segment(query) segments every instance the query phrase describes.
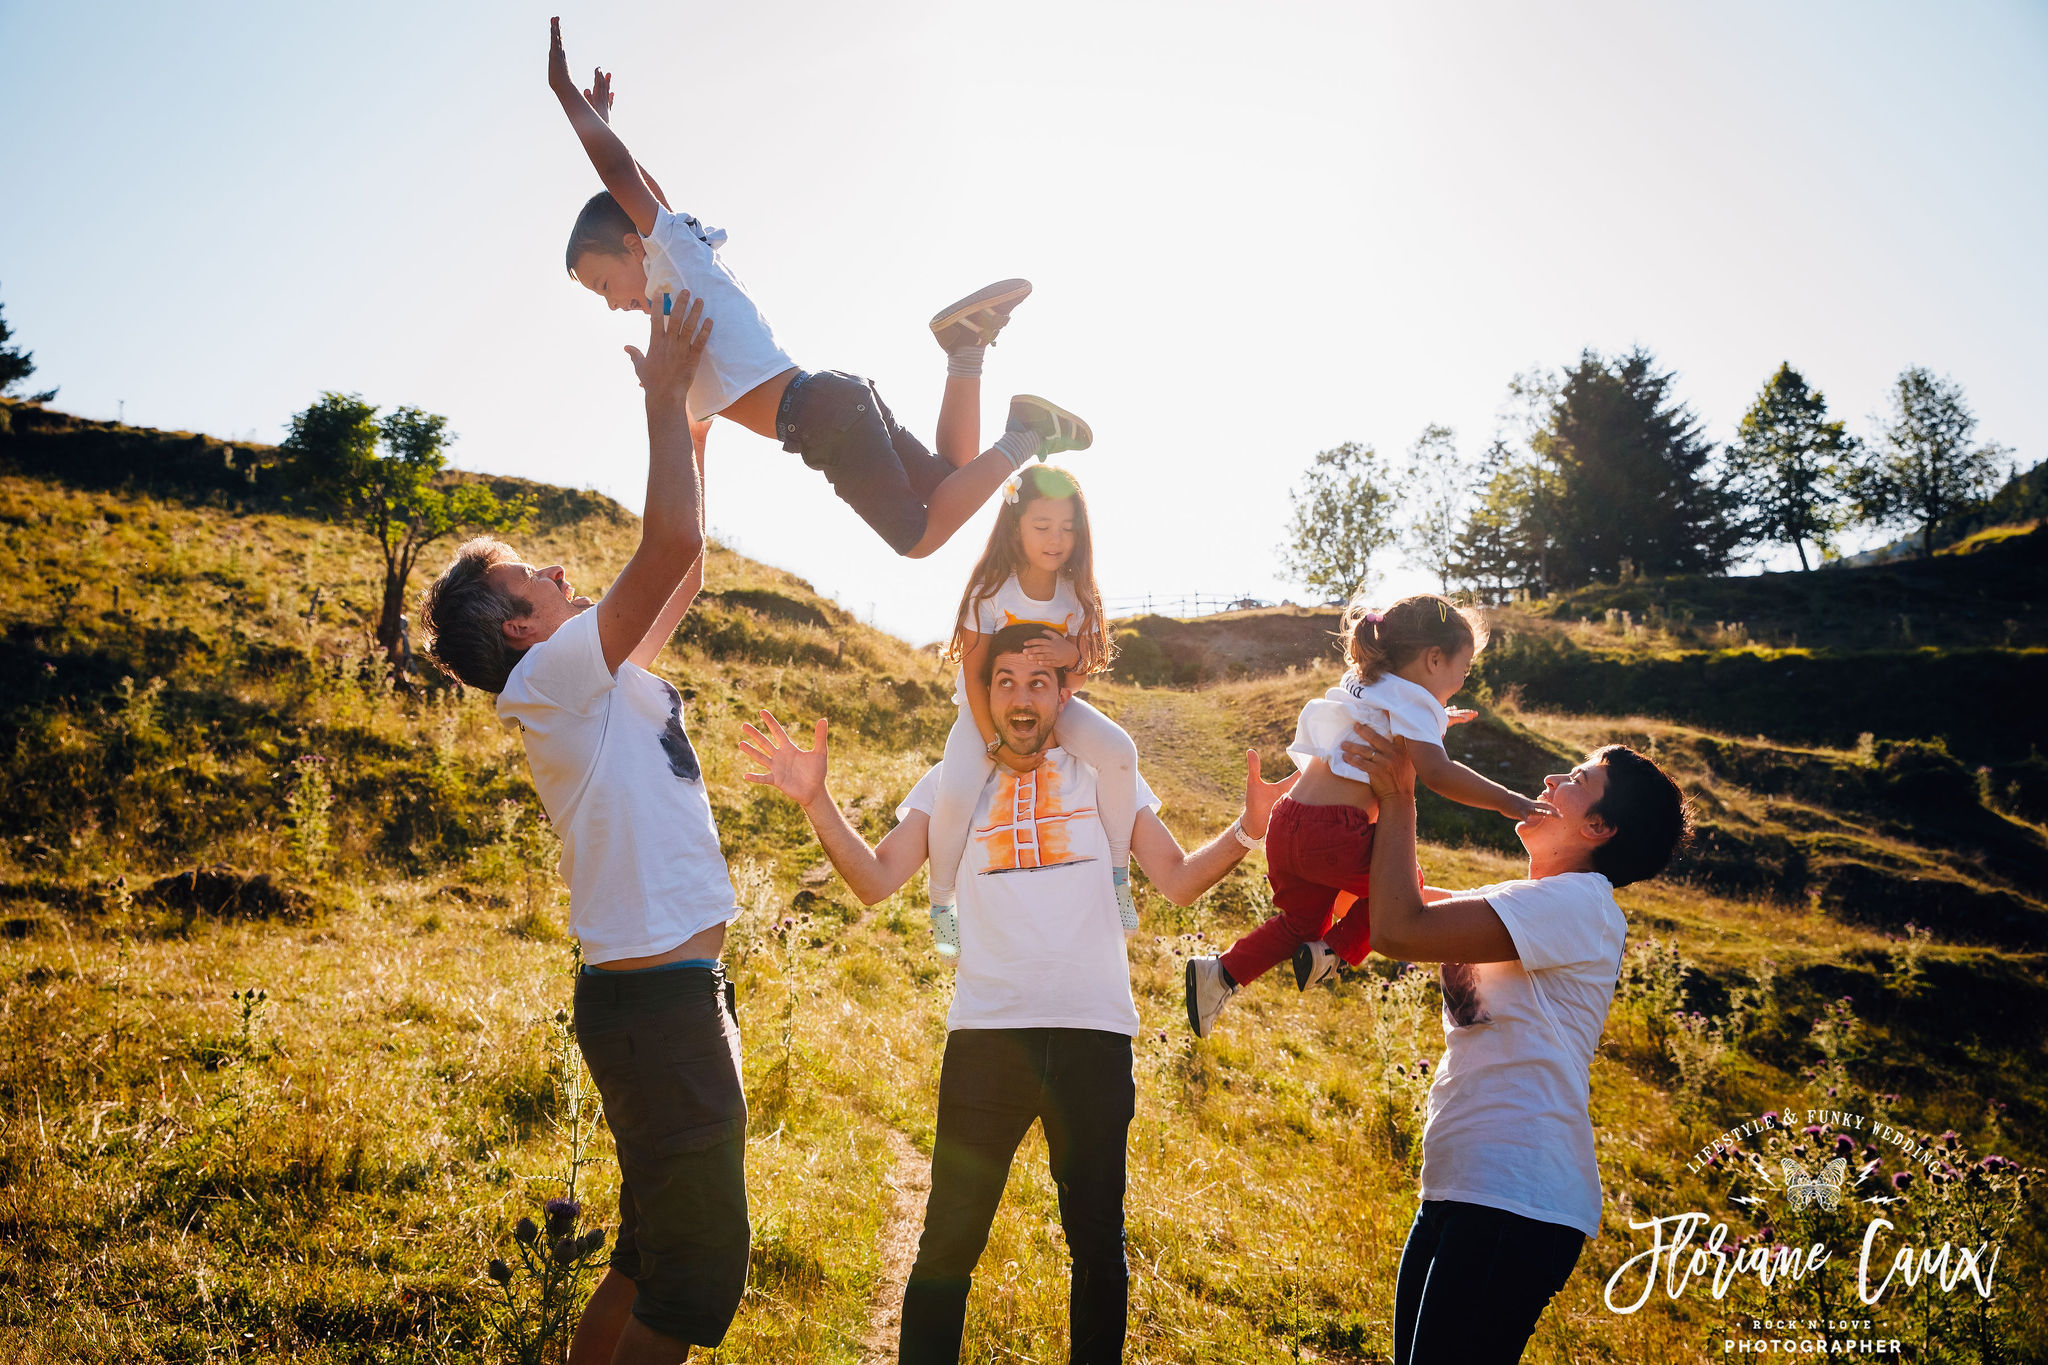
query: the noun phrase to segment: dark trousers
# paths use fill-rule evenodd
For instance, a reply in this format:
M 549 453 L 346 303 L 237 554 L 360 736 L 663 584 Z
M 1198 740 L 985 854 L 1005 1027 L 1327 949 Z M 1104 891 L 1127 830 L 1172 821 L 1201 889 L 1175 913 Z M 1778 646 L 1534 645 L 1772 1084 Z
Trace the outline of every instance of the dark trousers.
M 1074 1365 L 1114 1365 L 1122 1360 L 1128 1296 L 1123 1214 L 1128 1130 L 1135 1107 L 1131 1038 L 1120 1034 L 1082 1029 L 957 1030 L 948 1035 L 941 1074 L 931 1188 L 918 1254 L 905 1287 L 898 1365 L 958 1365 L 971 1278 L 988 1236 L 1016 1149 L 1035 1119 L 1043 1123 L 1070 1260 L 1070 1358 Z
M 1424 1200 L 1406 1242 L 1398 1273 L 1394 1329 L 1394 1365 L 1510 1365 L 1518 1360 L 1542 1312 L 1572 1272 L 1586 1238 L 1577 1229 L 1531 1219 L 1505 1210 L 1458 1201 Z

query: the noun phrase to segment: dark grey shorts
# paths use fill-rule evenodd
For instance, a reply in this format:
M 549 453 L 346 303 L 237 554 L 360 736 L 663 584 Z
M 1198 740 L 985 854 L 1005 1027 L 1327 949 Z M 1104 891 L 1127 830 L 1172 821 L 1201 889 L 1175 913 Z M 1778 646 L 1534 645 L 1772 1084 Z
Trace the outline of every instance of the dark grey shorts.
M 907 554 L 926 532 L 928 501 L 954 468 L 898 423 L 870 380 L 843 372 L 801 370 L 786 388 L 778 411 L 777 428 L 785 450 L 798 453 L 807 465 L 824 473 L 834 490 L 899 554 Z
M 604 1115 L 614 1135 L 622 1177 L 619 1232 L 610 1265 L 637 1284 L 632 1313 L 653 1331 L 696 1346 L 719 1345 L 745 1291 L 751 1238 L 744 1180 L 746 1108 L 741 1079 L 740 1039 L 721 971 L 702 967 L 647 973 L 579 973 L 574 996 L 576 1038 L 601 1095 Z

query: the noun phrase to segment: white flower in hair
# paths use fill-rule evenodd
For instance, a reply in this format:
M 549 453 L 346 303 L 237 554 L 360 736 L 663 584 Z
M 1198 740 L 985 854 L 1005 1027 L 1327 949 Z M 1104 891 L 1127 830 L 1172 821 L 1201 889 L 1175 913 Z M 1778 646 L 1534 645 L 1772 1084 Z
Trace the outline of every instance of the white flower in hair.
M 1021 473 L 1013 473 L 1003 484 L 1000 491 L 1004 502 L 1009 505 L 1016 505 L 1021 495 Z

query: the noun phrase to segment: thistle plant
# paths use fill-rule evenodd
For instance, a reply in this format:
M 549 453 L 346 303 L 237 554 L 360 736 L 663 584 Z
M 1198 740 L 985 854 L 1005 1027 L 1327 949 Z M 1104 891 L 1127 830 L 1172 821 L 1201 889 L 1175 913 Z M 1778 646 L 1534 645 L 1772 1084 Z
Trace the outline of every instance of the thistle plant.
M 573 1021 L 567 1009 L 557 1009 L 549 1025 L 549 1045 L 556 1058 L 556 1108 L 548 1121 L 567 1143 L 566 1159 L 560 1174 L 538 1178 L 561 1187 L 563 1193 L 544 1201 L 542 1223 L 522 1216 L 511 1231 L 517 1265 L 498 1257 L 487 1263 L 486 1274 L 502 1298 L 495 1325 L 521 1365 L 565 1361 L 578 1314 L 585 1298 L 584 1281 L 597 1268 L 606 1238 L 603 1227 L 581 1228 L 583 1206 L 577 1195 L 582 1169 L 599 1161 L 588 1150 L 599 1117 L 596 1096 L 575 1042 Z
M 329 812 L 334 800 L 332 785 L 326 775 L 327 758 L 309 753 L 292 762 L 291 786 L 286 796 L 286 805 L 290 818 L 289 845 L 292 867 L 308 878 L 320 876 L 328 857 L 330 832 Z

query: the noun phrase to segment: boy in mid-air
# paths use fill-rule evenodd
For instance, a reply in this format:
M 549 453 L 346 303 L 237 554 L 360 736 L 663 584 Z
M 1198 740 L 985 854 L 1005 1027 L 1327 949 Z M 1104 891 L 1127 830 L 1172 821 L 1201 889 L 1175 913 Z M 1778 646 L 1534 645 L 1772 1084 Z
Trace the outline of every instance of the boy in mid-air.
M 919 559 L 941 547 L 1025 461 L 1091 445 L 1087 423 L 1043 399 L 1027 395 L 1012 398 L 1006 432 L 990 449 L 979 452 L 979 379 L 983 353 L 1031 288 L 1023 279 L 998 282 L 944 308 L 929 324 L 948 357 L 948 377 L 939 420 L 937 456 L 898 423 L 869 380 L 838 371 L 801 369 L 780 346 L 765 318 L 719 255 L 727 234 L 670 208 L 608 123 L 610 93 L 602 72 L 586 95 L 569 74 L 558 19 L 551 21 L 549 82 L 605 186 L 578 215 L 566 256 L 570 274 L 616 309 L 660 311 L 687 292 L 718 324 L 688 397 L 694 421 L 721 415 L 801 456 L 898 554 Z

